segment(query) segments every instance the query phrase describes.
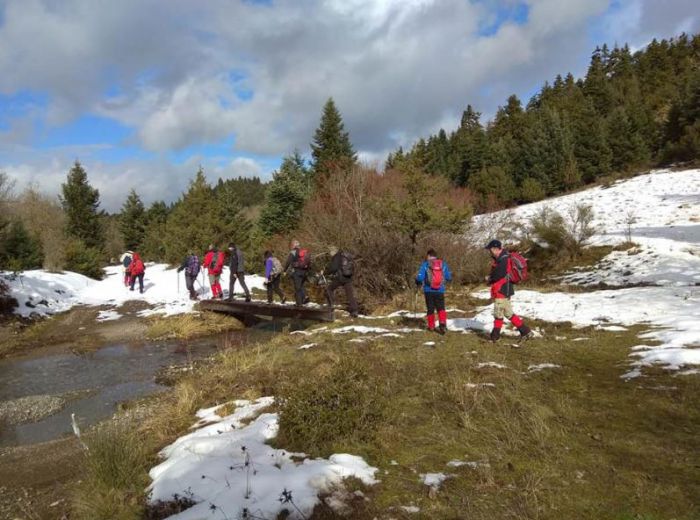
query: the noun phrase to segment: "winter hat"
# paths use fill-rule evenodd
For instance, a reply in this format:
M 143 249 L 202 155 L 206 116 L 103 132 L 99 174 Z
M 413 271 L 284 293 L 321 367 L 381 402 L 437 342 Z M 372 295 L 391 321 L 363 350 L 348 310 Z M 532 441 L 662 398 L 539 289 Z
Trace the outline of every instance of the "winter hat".
M 502 249 L 502 243 L 498 240 L 494 239 L 489 242 L 485 247 L 486 250 L 493 248 Z

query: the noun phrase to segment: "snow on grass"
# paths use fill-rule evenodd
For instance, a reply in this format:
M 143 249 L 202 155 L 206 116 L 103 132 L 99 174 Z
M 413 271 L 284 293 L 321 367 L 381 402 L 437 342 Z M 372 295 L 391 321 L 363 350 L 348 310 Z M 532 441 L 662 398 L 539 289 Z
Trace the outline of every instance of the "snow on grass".
M 420 508 L 416 506 L 412 505 L 410 506 L 400 506 L 400 509 L 409 514 L 416 514 L 420 512 Z
M 476 469 L 479 467 L 490 467 L 490 464 L 488 462 L 468 461 L 452 460 L 445 464 L 449 467 L 460 467 L 464 466 L 468 467 L 472 469 Z
M 634 352 L 635 364 L 640 366 L 658 364 L 673 370 L 685 365 L 700 364 L 700 349 L 694 348 L 700 345 L 700 289 L 684 287 L 636 287 L 627 289 L 595 291 L 586 293 L 540 292 L 529 290 L 517 291 L 512 300 L 516 313 L 526 318 L 534 318 L 551 323 L 571 322 L 574 327 L 581 327 L 618 324 L 627 327 L 635 325 L 646 325 L 650 329 L 640 334 L 641 339 L 659 342 L 659 346 L 650 346 L 645 352 Z M 472 327 L 478 331 L 487 330 L 492 319 L 490 306 L 484 306 L 473 320 L 476 324 Z M 583 341 L 589 338 L 577 338 L 572 341 Z M 483 296 L 485 292 L 478 292 L 477 296 Z
M 503 369 L 507 369 L 508 367 L 504 365 L 494 362 L 481 362 L 483 363 L 478 363 L 476 366 L 477 369 L 490 368 Z
M 561 365 L 549 363 L 540 363 L 542 364 L 533 365 L 529 365 L 527 368 L 528 372 L 536 372 L 541 371 L 547 369 L 554 369 L 561 368 Z
M 372 327 L 356 325 L 351 325 L 330 330 L 334 334 L 346 334 L 350 333 L 367 334 L 392 334 L 403 333 L 420 332 L 420 329 L 410 328 L 404 328 L 388 329 L 380 327 Z
M 303 345 L 299 347 L 298 346 L 298 350 L 306 350 L 316 346 L 318 344 L 316 343 L 310 343 L 308 344 Z
M 147 264 L 144 282 L 144 294 L 138 293 L 138 283 L 134 292 L 123 284 L 123 271 L 121 266 L 106 267 L 104 280 L 97 281 L 76 273 L 51 273 L 41 270 L 26 271 L 14 276 L 9 273 L 2 273 L 3 279 L 9 284 L 11 296 L 18 300 L 19 305 L 15 312 L 21 316 L 48 315 L 69 310 L 78 305 L 98 306 L 103 305 L 119 306 L 131 300 L 143 301 L 153 307 L 138 313 L 143 316 L 155 314 L 170 315 L 192 312 L 194 304 L 189 298 L 182 274 L 164 264 Z M 255 275 L 245 277 L 250 289 L 264 289 L 263 278 Z M 203 288 L 201 275 L 195 285 L 200 297 L 205 298 L 211 294 L 208 288 Z M 222 287 L 228 287 L 228 270 L 224 270 L 221 281 Z
M 151 503 L 172 501 L 175 496 L 190 498 L 198 504 L 172 517 L 181 520 L 197 520 L 245 517 L 246 512 L 264 518 L 275 518 L 285 509 L 295 511 L 289 518 L 307 517 L 319 502 L 318 494 L 330 491 L 348 477 L 354 477 L 369 485 L 375 484 L 374 474 L 379 470 L 368 465 L 361 457 L 345 454 L 332 455 L 329 459 L 306 459 L 301 462 L 294 461 L 303 455 L 272 448 L 266 443 L 276 436 L 278 429 L 278 415 L 273 413 L 257 414 L 274 400 L 271 396 L 252 401 L 236 401 L 237 408 L 233 414 L 220 419 L 210 408 L 200 413 L 207 418 L 217 421 L 180 438 L 160 452 L 165 461 L 150 470 L 152 483 L 149 487 Z M 243 424 L 254 417 L 251 423 Z M 298 516 L 295 507 L 301 512 Z
M 424 485 L 428 486 L 437 490 L 443 482 L 452 475 L 441 473 L 427 473 L 425 474 L 420 474 L 420 478 Z
M 120 319 L 123 316 L 117 312 L 113 310 L 103 310 L 98 313 L 97 320 L 102 322 L 107 321 L 112 321 Z

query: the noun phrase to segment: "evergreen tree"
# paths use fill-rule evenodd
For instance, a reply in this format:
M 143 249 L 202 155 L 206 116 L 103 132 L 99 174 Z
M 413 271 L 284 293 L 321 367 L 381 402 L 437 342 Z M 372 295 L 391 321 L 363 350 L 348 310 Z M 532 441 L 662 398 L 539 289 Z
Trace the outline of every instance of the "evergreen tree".
M 331 97 L 324 105 L 319 126 L 315 132 L 313 142 L 311 143 L 312 155 L 311 167 L 315 177 L 319 180 L 324 176 L 329 174 L 334 168 L 343 168 L 354 164 L 357 158 L 349 137 L 349 133 L 345 131 L 342 118 Z
M 514 201 L 517 196 L 517 189 L 511 177 L 501 168 L 497 166 L 486 167 L 470 177 L 468 187 L 480 197 L 479 206 L 484 209 L 499 205 L 505 205 Z
M 146 225 L 146 229 L 141 250 L 142 256 L 151 260 L 163 261 L 167 261 L 165 240 L 167 231 L 167 221 L 169 213 L 169 207 L 162 201 L 156 201 L 147 209 L 145 217 Z
M 608 126 L 607 130 L 608 140 L 608 144 L 611 150 L 612 156 L 611 166 L 616 171 L 625 171 L 632 167 L 645 164 L 649 159 L 649 151 L 641 134 L 635 126 L 624 107 L 618 107 L 613 112 L 608 120 Z
M 259 225 L 263 233 L 268 236 L 289 232 L 298 226 L 301 218 L 303 207 L 310 193 L 310 173 L 307 169 L 300 154 L 296 151 L 292 155 L 284 158 L 279 171 L 274 173 L 273 179 L 268 188 L 265 203 L 260 216 Z
M 102 215 L 99 209 L 99 192 L 88 183 L 87 173 L 77 160 L 68 174 L 66 183 L 62 184 L 62 193 L 61 202 L 67 218 L 66 231 L 68 235 L 82 241 L 86 247 L 101 249 L 104 243 L 103 228 L 101 220 Z
M 466 186 L 470 176 L 482 169 L 485 163 L 487 155 L 487 140 L 485 131 L 480 122 L 480 113 L 475 111 L 470 104 L 462 115 L 460 126 L 456 132 L 452 135 L 452 147 L 456 158 L 457 168 L 451 177 L 455 184 L 459 186 Z
M 138 250 L 141 246 L 144 239 L 146 227 L 146 212 L 143 204 L 140 198 L 133 188 L 122 206 L 122 210 L 119 216 L 119 229 L 123 238 L 125 247 L 129 250 Z
M 20 220 L 13 220 L 8 226 L 5 232 L 2 251 L 0 258 L 0 264 L 6 269 L 13 271 L 18 271 L 41 268 L 43 260 L 43 254 L 40 240 L 30 234 Z

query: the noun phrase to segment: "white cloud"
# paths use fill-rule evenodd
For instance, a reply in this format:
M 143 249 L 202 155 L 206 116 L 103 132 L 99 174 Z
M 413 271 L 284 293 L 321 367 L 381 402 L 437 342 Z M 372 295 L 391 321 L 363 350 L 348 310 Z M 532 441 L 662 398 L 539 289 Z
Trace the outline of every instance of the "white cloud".
M 469 2 L 462 0 L 277 0 L 268 5 L 236 0 L 168 0 L 123 0 L 108 3 L 85 0 L 8 0 L 0 5 L 0 94 L 29 90 L 48 95 L 45 124 L 60 124 L 87 112 L 108 117 L 134 128 L 133 139 L 148 150 L 159 152 L 185 149 L 199 144 L 219 143 L 232 137 L 238 155 L 279 156 L 297 148 L 306 152 L 326 98 L 334 96 L 361 157 L 374 158 L 399 145 L 408 146 L 417 138 L 442 127 L 454 128 L 467 102 L 490 116 L 510 93 L 527 94 L 558 73 L 583 73 L 592 48 L 589 33 L 593 21 L 605 37 L 641 46 L 653 36 L 668 37 L 680 28 L 697 31 L 700 22 L 694 0 L 630 0 L 610 9 L 608 0 L 530 0 L 527 23 L 505 22 L 494 34 L 480 35 L 479 28 L 493 21 L 496 11 L 506 5 L 499 1 Z M 31 127 L 20 119 L 0 134 L 0 163 L 22 165 L 15 168 L 50 183 L 54 157 L 43 151 L 40 160 L 28 160 L 9 144 L 30 143 Z M 159 159 L 96 167 L 110 174 L 104 190 L 127 190 L 150 165 L 168 174 L 168 188 L 185 185 L 193 170 Z M 253 167 L 230 158 L 215 165 L 222 171 L 258 171 Z M 238 86 L 252 91 L 252 100 L 236 94 Z M 161 174 L 140 182 L 163 181 Z

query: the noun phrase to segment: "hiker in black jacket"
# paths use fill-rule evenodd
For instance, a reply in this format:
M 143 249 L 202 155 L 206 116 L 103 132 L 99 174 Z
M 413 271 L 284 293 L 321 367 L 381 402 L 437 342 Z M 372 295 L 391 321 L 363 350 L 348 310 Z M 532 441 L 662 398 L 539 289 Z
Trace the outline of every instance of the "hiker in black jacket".
M 324 275 L 333 277 L 333 279 L 326 289 L 326 296 L 329 306 L 332 308 L 334 304 L 334 293 L 337 288 L 343 287 L 345 291 L 348 307 L 348 311 L 353 318 L 358 317 L 358 305 L 355 298 L 353 285 L 354 265 L 354 260 L 351 254 L 336 247 L 330 247 L 331 260 L 324 272 Z
M 198 300 L 198 295 L 194 287 L 194 283 L 200 271 L 200 261 L 198 256 L 194 252 L 190 252 L 190 255 L 186 256 L 178 269 L 177 268 L 178 273 L 185 269 L 185 278 L 186 286 L 189 292 L 189 296 L 191 300 Z
M 245 301 L 250 303 L 251 299 L 250 292 L 245 282 L 244 263 L 244 258 L 243 253 L 233 242 L 228 245 L 229 255 L 229 269 L 230 273 L 228 301 L 232 301 L 234 298 L 235 281 L 238 280 L 245 293 Z
M 295 301 L 297 306 L 302 306 L 310 301 L 305 292 L 304 285 L 307 279 L 310 266 L 310 258 L 308 250 L 300 248 L 300 242 L 294 239 L 291 243 L 291 249 L 284 267 L 283 272 L 287 272 L 291 267 L 292 271 L 292 279 L 294 284 L 295 296 Z

